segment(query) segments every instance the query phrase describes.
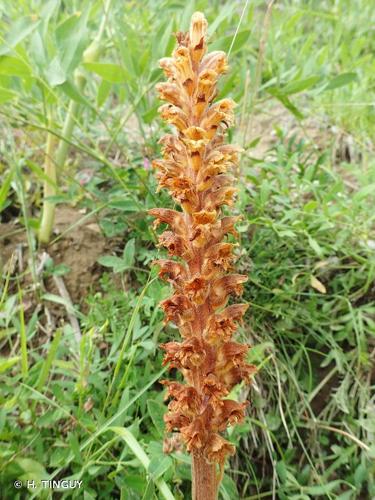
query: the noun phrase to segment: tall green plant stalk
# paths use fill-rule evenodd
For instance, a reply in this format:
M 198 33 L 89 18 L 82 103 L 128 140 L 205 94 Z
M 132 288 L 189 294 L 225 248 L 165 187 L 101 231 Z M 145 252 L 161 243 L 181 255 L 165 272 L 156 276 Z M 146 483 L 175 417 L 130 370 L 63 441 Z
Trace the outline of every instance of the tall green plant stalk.
M 44 165 L 44 169 L 45 177 L 43 187 L 44 198 L 43 205 L 42 215 L 39 234 L 39 241 L 42 243 L 48 243 L 53 228 L 55 215 L 55 203 L 48 198 L 56 195 L 56 183 L 57 179 L 56 172 L 56 165 L 53 156 L 53 152 L 55 144 L 55 137 L 51 132 L 47 132 L 47 136 Z M 51 128 L 51 117 L 48 120 L 48 128 Z
M 45 245 L 49 243 L 54 224 L 55 216 L 55 203 L 50 201 L 48 198 L 56 194 L 58 174 L 62 171 L 66 161 L 77 115 L 79 108 L 78 102 L 72 99 L 69 104 L 62 131 L 62 136 L 57 147 L 55 156 L 53 153 L 53 135 L 50 131 L 47 134 L 44 169 L 46 177 L 44 183 L 44 197 L 40 227 L 39 232 L 39 242 Z M 97 36 L 85 51 L 82 58 L 82 63 L 88 63 L 96 61 L 102 50 L 102 40 L 108 15 L 111 0 L 107 0 L 104 7 L 104 15 Z M 77 89 L 79 93 L 83 92 L 87 79 L 80 69 L 76 69 L 74 78 Z M 49 123 L 47 128 L 51 129 L 51 123 Z

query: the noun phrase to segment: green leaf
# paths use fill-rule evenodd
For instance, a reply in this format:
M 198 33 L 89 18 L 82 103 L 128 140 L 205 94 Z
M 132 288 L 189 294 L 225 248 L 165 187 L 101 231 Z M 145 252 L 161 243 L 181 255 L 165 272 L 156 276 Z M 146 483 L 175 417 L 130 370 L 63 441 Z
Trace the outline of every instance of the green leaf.
M 101 77 L 105 80 L 112 83 L 123 83 L 127 81 L 131 76 L 126 72 L 124 68 L 116 64 L 108 63 L 85 63 L 84 66 L 87 70 L 95 73 Z
M 0 104 L 2 104 L 16 97 L 17 97 L 18 94 L 15 92 L 11 90 L 1 87 L 0 88 Z
M 7 198 L 14 172 L 14 169 L 11 169 L 3 182 L 3 185 L 1 186 L 0 193 L 0 213 L 3 208 L 5 202 Z
M 147 482 L 144 476 L 135 474 L 131 474 L 127 472 L 126 473 L 123 478 L 123 482 L 133 490 L 141 494 L 144 492 L 147 487 Z
M 135 239 L 133 238 L 127 242 L 123 252 L 123 262 L 126 267 L 130 267 L 133 266 L 135 258 Z
M 218 14 L 213 21 L 209 23 L 208 29 L 208 33 L 210 37 L 213 35 L 222 22 L 228 19 L 232 14 L 236 7 L 236 3 L 228 3 L 226 6 L 223 2 L 220 9 Z
M 76 435 L 75 434 L 71 432 L 68 436 L 68 440 L 70 448 L 73 452 L 75 456 L 75 459 L 78 464 L 82 464 L 82 457 L 80 452 L 78 439 Z
M 120 427 L 108 427 L 108 431 L 109 429 L 121 437 L 126 443 L 132 452 L 138 459 L 142 464 L 147 471 L 150 464 L 150 460 L 141 446 L 129 429 L 124 428 Z M 161 494 L 165 500 L 174 500 L 174 496 L 167 485 L 163 479 L 158 478 L 154 478 L 155 483 L 159 490 Z
M 336 488 L 340 485 L 342 481 L 338 480 L 334 480 L 324 485 L 318 485 L 303 487 L 303 491 L 310 495 L 318 496 L 325 495 L 326 495 Z
M 9 28 L 8 33 L 6 36 L 4 44 L 0 46 L 0 56 L 8 54 L 12 48 L 19 44 L 20 42 L 36 29 L 40 22 L 41 21 L 34 16 L 26 16 L 16 20 Z
M 239 497 L 236 485 L 232 478 L 225 474 L 223 478 L 223 480 L 220 486 L 220 491 L 224 500 L 237 500 L 240 498 Z
M 308 236 L 308 241 L 310 246 L 319 257 L 323 257 L 324 256 L 324 252 L 323 250 L 316 240 L 310 236 Z
M 357 80 L 357 74 L 353 72 L 349 72 L 347 73 L 343 73 L 335 77 L 328 82 L 327 86 L 323 88 L 323 91 L 332 90 L 336 89 L 349 84 L 356 80 Z
M 109 207 L 124 211 L 125 212 L 138 212 L 140 208 L 133 200 L 114 200 L 109 203 Z
M 52 60 L 48 66 L 45 71 L 45 76 L 49 84 L 53 87 L 63 84 L 66 80 L 67 77 L 65 72 L 61 65 L 60 61 L 58 56 L 55 56 Z
M 0 373 L 2 373 L 8 370 L 18 363 L 20 360 L 21 359 L 20 356 L 14 356 L 16 357 L 6 358 L 0 358 Z
M 126 269 L 127 267 L 122 258 L 115 256 L 105 255 L 107 256 L 103 256 L 99 257 L 98 262 L 102 265 L 106 267 L 110 267 L 113 268 L 114 272 L 121 272 L 121 271 Z
M 146 489 L 142 491 L 143 493 L 142 500 L 156 500 L 154 499 L 158 497 L 155 497 L 155 487 L 154 483 L 150 480 L 147 485 Z
M 42 299 L 63 305 L 68 311 L 72 311 L 76 315 L 82 318 L 82 314 L 69 303 L 69 301 L 57 295 L 51 293 L 47 293 L 43 295 L 42 294 Z
M 49 20 L 53 14 L 54 10 L 59 6 L 60 2 L 60 0 L 50 0 L 46 2 L 44 2 L 43 6 L 40 11 L 40 17 L 45 21 L 43 22 L 48 23 Z
M 84 9 L 82 13 L 75 13 L 58 26 L 56 30 L 56 42 L 59 54 L 59 58 L 61 66 L 66 73 L 69 74 L 77 67 L 82 58 L 83 51 L 85 50 L 87 43 L 87 20 L 89 12 L 89 9 Z
M 242 48 L 249 38 L 251 31 L 249 30 L 243 30 L 238 33 L 234 41 L 231 52 L 233 54 L 237 52 Z M 234 34 L 232 34 L 215 41 L 211 46 L 210 44 L 210 50 L 223 50 L 227 52 L 231 46 L 232 42 L 234 38 Z
M 321 78 L 322 77 L 315 75 L 317 76 L 312 76 L 308 78 L 296 81 L 292 81 L 282 88 L 282 93 L 285 95 L 289 95 L 301 92 L 315 85 Z
M 165 406 L 161 403 L 157 401 L 153 400 L 147 400 L 147 406 L 148 412 L 155 427 L 161 436 L 164 434 L 164 420 L 163 418 L 166 410 Z
M 30 67 L 22 60 L 16 57 L 10 56 L 2 56 L 0 59 L 0 74 L 5 75 L 23 77 L 29 77 L 31 74 Z
M 150 462 L 148 467 L 148 471 L 151 476 L 153 480 L 155 480 L 162 476 L 171 467 L 173 463 L 171 457 L 170 457 L 166 455 L 162 455 L 160 456 L 156 456 L 152 458 Z
M 353 197 L 357 202 L 362 200 L 371 195 L 371 196 L 375 196 L 375 183 L 371 183 L 357 191 Z
M 305 117 L 304 116 L 289 99 L 281 90 L 275 87 L 270 87 L 266 89 L 268 93 L 272 95 L 280 101 L 284 106 L 287 109 L 297 118 L 301 120 Z
M 279 478 L 282 484 L 284 484 L 287 480 L 287 469 L 286 465 L 284 461 L 280 461 L 276 463 L 276 471 Z
M 25 472 L 19 479 L 29 479 L 38 481 L 49 476 L 48 475 L 43 465 L 35 460 L 27 458 L 15 458 L 15 463 Z
M 90 107 L 91 107 L 91 105 L 89 101 L 83 96 L 77 88 L 71 81 L 67 80 L 59 86 L 68 97 L 73 100 L 80 104 Z
M 30 169 L 36 176 L 55 188 L 56 189 L 58 189 L 57 183 L 53 181 L 45 172 L 41 167 L 32 161 L 30 160 L 26 160 L 26 164 Z M 54 201 L 52 200 L 48 200 L 52 202 Z
M 108 97 L 110 93 L 111 89 L 111 83 L 103 79 L 98 87 L 97 98 L 97 105 L 100 109 Z
M 47 64 L 47 56 L 45 46 L 39 29 L 33 33 L 33 34 L 28 45 L 31 58 L 33 61 L 39 68 L 41 71 Z

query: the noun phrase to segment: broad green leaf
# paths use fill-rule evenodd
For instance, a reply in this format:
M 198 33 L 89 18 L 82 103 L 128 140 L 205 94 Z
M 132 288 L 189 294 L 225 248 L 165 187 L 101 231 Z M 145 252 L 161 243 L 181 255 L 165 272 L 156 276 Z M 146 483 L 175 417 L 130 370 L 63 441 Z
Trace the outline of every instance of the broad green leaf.
M 123 262 L 126 267 L 130 267 L 133 266 L 135 257 L 135 239 L 133 238 L 126 243 L 123 253 Z
M 73 452 L 75 456 L 75 461 L 79 464 L 83 463 L 82 462 L 82 458 L 79 447 L 79 443 L 78 440 L 77 435 L 72 432 L 68 434 L 68 440 L 70 448 Z
M 85 97 L 71 81 L 67 80 L 59 86 L 68 97 L 73 100 L 80 104 L 90 107 L 92 107 L 90 103 Z
M 147 487 L 147 481 L 144 475 L 136 474 L 132 474 L 127 472 L 124 476 L 123 479 L 124 484 L 125 484 L 138 493 L 142 494 L 145 490 Z
M 166 411 L 166 407 L 161 403 L 157 401 L 153 400 L 147 400 L 147 406 L 148 412 L 155 427 L 161 436 L 163 435 L 165 427 L 163 418 Z
M 284 461 L 278 461 L 276 464 L 276 470 L 278 477 L 282 484 L 286 482 L 287 480 L 287 469 L 286 465 Z
M 37 481 L 49 477 L 43 465 L 35 460 L 28 458 L 20 458 L 15 459 L 16 464 L 25 472 L 19 479 L 33 479 Z
M 156 31 L 154 35 L 154 40 L 152 44 L 152 59 L 156 60 L 166 55 L 170 39 L 172 36 L 172 29 L 173 19 L 170 19 L 160 24 L 159 28 Z
M 59 5 L 60 4 L 60 0 L 50 0 L 48 1 L 43 3 L 43 6 L 40 11 L 40 16 L 47 24 L 54 11 Z
M 349 72 L 347 73 L 343 73 L 335 77 L 328 82 L 327 86 L 323 88 L 323 91 L 332 90 L 336 89 L 349 84 L 350 83 L 351 83 L 357 79 L 357 74 L 353 72 Z
M 213 21 L 214 22 L 209 23 L 208 29 L 208 33 L 211 37 L 216 30 L 224 20 L 229 19 L 236 7 L 236 3 L 232 2 L 231 2 L 226 4 L 224 3 L 222 4 L 218 14 Z
M 126 443 L 132 452 L 138 459 L 142 464 L 147 471 L 150 464 L 150 460 L 142 447 L 136 439 L 129 429 L 124 428 L 120 427 L 110 427 L 107 429 L 112 431 L 121 437 Z M 165 481 L 160 478 L 154 478 L 155 483 L 159 489 L 162 496 L 167 500 L 174 500 L 174 496 Z
M 167 455 L 162 455 L 160 456 L 156 456 L 152 458 L 147 469 L 153 480 L 155 480 L 162 476 L 172 465 L 173 463 L 171 458 Z
M 22 60 L 16 57 L 10 56 L 0 56 L 0 74 L 5 75 L 23 77 L 27 77 L 31 76 L 31 71 L 29 66 Z
M 111 83 L 103 79 L 98 87 L 97 100 L 97 105 L 100 109 L 108 97 L 110 93 L 111 89 Z
M 12 48 L 13 48 L 31 33 L 35 30 L 38 25 L 39 25 L 40 21 L 36 16 L 26 16 L 16 20 L 9 28 L 8 33 L 5 37 L 5 42 L 0 47 L 0 56 L 8 54 Z
M 53 87 L 63 84 L 66 80 L 66 74 L 60 63 L 58 56 L 55 56 L 52 60 L 48 66 L 45 71 L 45 76 L 49 84 Z
M 320 76 L 315 75 L 305 79 L 296 81 L 292 81 L 282 88 L 282 93 L 286 95 L 289 95 L 301 92 L 313 86 L 321 79 Z
M 249 38 L 251 31 L 249 30 L 244 30 L 239 32 L 238 32 L 233 44 L 231 51 L 232 55 L 238 51 L 242 48 Z M 232 34 L 215 41 L 211 46 L 210 44 L 210 50 L 223 50 L 227 52 L 231 46 L 234 38 L 234 34 Z
M 319 257 L 323 257 L 324 253 L 324 251 L 316 240 L 310 236 L 308 236 L 308 241 L 310 246 Z
M 105 255 L 107 256 L 103 256 L 99 257 L 98 262 L 102 265 L 106 267 L 111 267 L 113 268 L 115 272 L 119 272 L 127 268 L 127 267 L 124 263 L 123 259 L 119 257 L 115 256 Z
M 116 64 L 110 63 L 85 63 L 84 66 L 87 70 L 95 73 L 105 80 L 112 83 L 123 83 L 127 81 L 130 77 L 124 68 Z
M 155 500 L 155 486 L 153 482 L 153 481 L 150 480 L 148 483 L 146 488 L 143 492 L 142 500 Z
M 158 111 L 159 105 L 155 105 L 157 106 L 152 107 L 142 115 L 142 118 L 145 123 L 150 124 L 155 118 L 158 114 Z
M 239 497 L 236 485 L 232 478 L 225 474 L 222 482 L 220 485 L 220 491 L 224 500 L 237 500 L 240 498 Z
M 87 45 L 87 28 L 86 28 L 89 9 L 84 9 L 82 13 L 77 13 L 71 16 L 58 26 L 56 30 L 56 42 L 58 50 L 60 63 L 66 74 L 70 74 L 77 66 L 81 60 L 83 52 Z
M 42 72 L 43 67 L 47 66 L 47 58 L 46 49 L 39 29 L 33 33 L 33 34 L 30 40 L 29 46 L 30 56 L 33 61 L 40 69 Z

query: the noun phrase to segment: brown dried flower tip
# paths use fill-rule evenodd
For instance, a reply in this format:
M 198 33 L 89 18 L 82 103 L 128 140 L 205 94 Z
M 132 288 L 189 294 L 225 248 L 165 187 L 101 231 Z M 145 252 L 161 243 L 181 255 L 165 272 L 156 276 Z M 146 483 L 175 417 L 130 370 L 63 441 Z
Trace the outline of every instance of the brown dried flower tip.
M 183 338 L 183 342 L 171 341 L 160 346 L 165 350 L 164 363 L 181 371 L 186 383 L 166 382 L 170 401 L 165 420 L 168 431 L 178 431 L 193 459 L 193 498 L 215 499 L 218 486 L 217 463 L 222 471 L 226 457 L 234 453 L 234 446 L 220 434 L 229 426 L 240 422 L 244 419 L 246 405 L 226 398 L 234 385 L 242 381 L 249 382 L 256 368 L 246 362 L 247 346 L 236 343 L 232 338 L 247 308 L 246 304 L 236 304 L 225 307 L 230 295 L 240 296 L 247 276 L 231 273 L 235 259 L 234 249 L 236 245 L 224 240 L 227 234 L 237 236 L 234 226 L 239 217 L 223 216 L 222 207 L 233 205 L 237 189 L 232 185 L 234 169 L 237 165 L 240 148 L 224 143 L 224 135 L 228 127 L 233 125 L 235 103 L 230 99 L 213 102 L 217 94 L 216 84 L 219 77 L 228 70 L 226 54 L 220 51 L 207 53 L 207 21 L 202 13 L 196 12 L 192 17 L 190 29 L 187 33 L 177 33 L 177 46 L 171 57 L 164 58 L 159 62 L 168 80 L 156 86 L 161 99 L 168 102 L 159 108 L 160 115 L 174 130 L 174 134 L 167 134 L 160 140 L 163 158 L 153 162 L 160 189 L 166 188 L 181 210 L 156 208 L 148 212 L 155 217 L 154 228 L 162 223 L 169 227 L 159 235 L 159 246 L 164 247 L 175 260 L 161 259 L 154 263 L 160 267 L 159 276 L 172 284 L 175 293 L 162 303 L 166 322 L 171 321 L 177 325 Z

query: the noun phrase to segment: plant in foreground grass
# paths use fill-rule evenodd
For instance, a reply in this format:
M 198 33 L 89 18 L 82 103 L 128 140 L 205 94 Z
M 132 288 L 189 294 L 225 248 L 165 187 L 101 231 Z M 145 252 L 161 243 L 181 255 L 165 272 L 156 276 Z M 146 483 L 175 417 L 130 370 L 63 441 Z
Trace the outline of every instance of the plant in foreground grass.
M 193 499 L 216 499 L 226 457 L 235 453 L 235 448 L 221 434 L 227 427 L 243 420 L 246 403 L 239 403 L 227 397 L 232 388 L 241 381 L 249 382 L 256 368 L 245 362 L 248 346 L 233 342 L 232 337 L 247 307 L 243 304 L 226 305 L 231 294 L 240 295 L 247 276 L 230 273 L 234 259 L 233 250 L 235 244 L 223 240 L 226 234 L 237 235 L 234 226 L 239 217 L 223 216 L 221 206 L 233 204 L 236 189 L 232 187 L 233 178 L 227 171 L 238 162 L 239 147 L 224 144 L 224 130 L 233 123 L 233 100 L 227 99 L 212 103 L 217 94 L 216 85 L 218 79 L 228 68 L 225 52 L 217 51 L 207 54 L 206 34 L 207 22 L 202 13 L 193 14 L 189 33 L 177 33 L 178 45 L 171 58 L 164 58 L 159 62 L 169 80 L 156 86 L 161 98 L 169 102 L 160 108 L 161 117 L 178 129 L 178 135 L 167 134 L 160 140 L 163 147 L 163 159 L 154 161 L 160 188 L 167 188 L 175 201 L 181 205 L 182 212 L 158 207 L 149 211 L 156 219 L 154 224 L 166 223 L 170 227 L 159 236 L 159 243 L 168 249 L 169 255 L 176 256 L 178 260 L 161 259 L 155 262 L 160 266 L 159 276 L 173 283 L 174 295 L 161 303 L 167 321 L 173 321 L 179 328 L 183 341 L 166 343 L 161 346 L 166 352 L 164 362 L 182 372 L 186 383 L 164 381 L 171 401 L 165 420 L 168 431 L 178 430 L 192 457 Z
M 55 141 L 55 135 L 52 130 L 47 131 L 47 135 L 44 168 L 45 176 L 43 190 L 43 204 L 38 237 L 41 244 L 48 244 L 54 227 L 55 211 L 55 203 L 49 199 L 57 194 L 57 182 L 66 161 L 75 123 L 77 119 L 78 102 L 72 98 L 69 105 L 62 130 L 62 135 L 56 148 Z M 103 44 L 102 40 L 104 33 L 107 20 L 108 12 L 111 0 L 106 0 L 104 7 L 104 15 L 101 22 L 99 30 L 95 38 L 84 52 L 82 58 L 82 63 L 91 63 L 95 61 L 103 49 Z M 80 69 L 75 69 L 74 80 L 78 92 L 82 92 L 86 84 L 86 78 Z M 52 120 L 48 119 L 48 128 L 52 128 Z

